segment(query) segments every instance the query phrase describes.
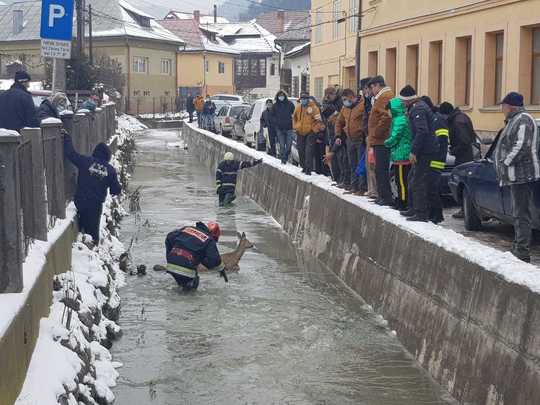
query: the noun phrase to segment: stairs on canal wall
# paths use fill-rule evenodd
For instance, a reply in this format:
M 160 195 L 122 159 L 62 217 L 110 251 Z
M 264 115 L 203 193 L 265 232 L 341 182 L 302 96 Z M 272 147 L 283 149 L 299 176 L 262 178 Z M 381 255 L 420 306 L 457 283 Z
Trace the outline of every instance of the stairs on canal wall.
M 517 272 L 540 271 L 532 267 L 520 268 L 521 264 L 487 246 L 483 255 L 477 259 L 448 248 L 448 244 L 413 231 L 385 218 L 378 212 L 339 196 L 321 182 L 307 180 L 301 175 L 276 163 L 268 164 L 242 171 L 239 177 L 239 192 L 253 199 L 276 219 L 291 238 L 303 249 L 314 255 L 387 319 L 402 343 L 424 369 L 462 404 L 489 405 L 531 405 L 540 403 L 540 294 L 520 283 L 507 281 L 497 270 L 498 261 L 503 260 L 507 270 L 515 264 Z M 238 159 L 259 158 L 258 153 L 222 137 L 184 125 L 183 135 L 190 152 L 213 170 L 226 151 L 233 151 Z M 433 227 L 431 231 L 452 236 L 454 232 Z

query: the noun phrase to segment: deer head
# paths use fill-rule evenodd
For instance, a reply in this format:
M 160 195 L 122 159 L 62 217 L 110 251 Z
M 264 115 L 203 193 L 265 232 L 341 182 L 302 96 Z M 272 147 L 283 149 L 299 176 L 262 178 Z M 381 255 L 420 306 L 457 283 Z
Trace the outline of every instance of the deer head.
M 238 248 L 245 251 L 246 249 L 253 248 L 254 246 L 254 244 L 250 241 L 247 238 L 245 233 L 243 232 L 241 235 L 238 231 L 237 233 L 237 237 L 238 235 L 239 241 Z

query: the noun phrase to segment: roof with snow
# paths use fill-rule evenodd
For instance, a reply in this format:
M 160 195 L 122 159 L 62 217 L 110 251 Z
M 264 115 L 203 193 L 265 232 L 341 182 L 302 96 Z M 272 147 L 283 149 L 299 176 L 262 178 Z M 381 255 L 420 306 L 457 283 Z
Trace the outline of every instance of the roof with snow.
M 127 37 L 172 43 L 183 46 L 183 40 L 160 25 L 155 21 L 154 17 L 136 8 L 124 0 L 87 0 L 86 5 L 91 4 L 93 9 L 93 36 L 97 38 L 118 37 Z M 0 41 L 23 41 L 40 40 L 41 1 L 24 1 L 13 3 L 0 9 Z M 21 31 L 15 32 L 13 26 L 13 14 L 14 10 L 21 10 L 23 14 L 23 25 Z M 76 35 L 76 24 L 74 24 L 73 34 Z
M 202 30 L 194 19 L 167 19 L 159 21 L 161 25 L 170 31 L 181 36 L 185 42 L 185 46 L 184 50 L 189 51 L 204 51 L 220 53 L 239 54 L 237 50 L 233 49 L 214 32 L 206 31 Z
M 166 20 L 175 20 L 173 19 L 182 20 L 189 20 L 194 18 L 193 14 L 191 13 L 184 12 L 171 10 L 164 18 Z M 205 15 L 201 14 L 199 18 L 201 24 L 214 23 L 214 17 L 211 15 Z M 229 21 L 225 17 L 221 17 L 217 16 L 217 23 L 228 23 Z
M 297 10 L 293 11 L 289 10 L 278 10 L 274 11 L 268 11 L 257 16 L 255 21 L 265 29 L 276 36 L 277 40 L 310 40 L 310 27 L 311 23 L 310 10 Z
M 294 57 L 309 53 L 310 49 L 310 42 L 308 42 L 297 46 L 293 48 L 285 54 L 285 57 L 288 58 Z

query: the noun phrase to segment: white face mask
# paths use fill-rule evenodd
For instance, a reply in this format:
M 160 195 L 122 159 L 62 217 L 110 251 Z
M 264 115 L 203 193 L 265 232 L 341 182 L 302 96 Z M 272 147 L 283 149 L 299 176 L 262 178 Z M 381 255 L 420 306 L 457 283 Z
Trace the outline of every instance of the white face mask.
M 283 101 L 285 100 L 285 96 L 282 96 L 282 95 L 278 97 L 278 100 Z

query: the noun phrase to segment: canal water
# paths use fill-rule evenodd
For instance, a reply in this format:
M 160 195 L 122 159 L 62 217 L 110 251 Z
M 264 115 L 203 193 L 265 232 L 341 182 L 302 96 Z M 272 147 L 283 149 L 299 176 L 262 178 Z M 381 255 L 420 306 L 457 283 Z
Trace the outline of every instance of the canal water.
M 134 265 L 145 264 L 148 268 L 147 276 L 132 276 L 121 292 L 123 302 L 121 318 L 123 336 L 113 347 L 113 357 L 123 365 L 115 392 L 118 405 L 241 404 L 324 404 L 400 405 L 449 404 L 450 400 L 404 350 L 384 320 L 375 314 L 362 300 L 343 285 L 332 273 L 298 251 L 273 219 L 249 199 L 240 196 L 234 208 L 217 207 L 213 173 L 184 150 L 179 131 L 150 130 L 138 138 L 135 171 L 130 184 L 131 191 L 141 186 L 140 215 L 127 217 L 122 224 L 122 239 L 126 246 L 130 245 Z M 223 253 L 236 247 L 236 232 L 244 232 L 255 245 L 242 259 L 240 273 L 231 275 L 228 285 L 215 275 L 203 275 L 197 293 L 184 293 L 169 275 L 152 271 L 153 264 L 164 264 L 164 240 L 167 233 L 177 227 L 192 224 L 198 220 L 218 220 L 224 234 L 218 246 Z

